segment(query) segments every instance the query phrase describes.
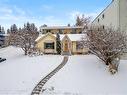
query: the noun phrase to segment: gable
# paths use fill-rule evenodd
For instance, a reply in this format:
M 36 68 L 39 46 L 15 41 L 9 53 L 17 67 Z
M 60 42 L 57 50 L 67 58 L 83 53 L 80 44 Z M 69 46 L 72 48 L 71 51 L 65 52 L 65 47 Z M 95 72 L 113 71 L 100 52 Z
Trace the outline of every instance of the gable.
M 45 40 L 56 40 L 56 37 L 50 33 L 47 34 L 36 39 L 36 42 L 39 42 Z
M 63 43 L 66 39 L 67 40 L 71 42 L 70 38 L 66 35 L 65 35 L 62 40 Z

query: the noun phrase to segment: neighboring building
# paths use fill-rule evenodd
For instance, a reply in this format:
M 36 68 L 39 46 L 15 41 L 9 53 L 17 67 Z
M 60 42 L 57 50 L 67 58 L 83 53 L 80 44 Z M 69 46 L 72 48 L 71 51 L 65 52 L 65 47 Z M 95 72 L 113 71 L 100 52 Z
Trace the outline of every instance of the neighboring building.
M 0 34 L 0 47 L 3 47 L 8 45 L 7 42 L 7 38 L 8 38 L 7 34 Z
M 4 41 L 5 37 L 4 36 L 0 34 L 0 46 L 1 48 L 4 44 Z
M 40 30 L 42 34 L 45 34 L 49 32 L 50 33 L 54 34 L 58 33 L 63 34 L 81 34 L 83 29 L 83 27 L 79 26 L 57 26 L 45 27 L 42 26 L 41 28 L 40 26 Z
M 61 46 L 62 55 L 63 54 L 83 54 L 88 53 L 88 49 L 87 48 L 83 48 L 83 46 L 81 44 L 82 37 L 86 36 L 84 35 L 86 34 L 60 34 Z M 57 53 L 56 48 L 56 34 L 46 33 L 48 34 L 43 34 L 39 36 L 36 40 L 36 47 L 41 51 L 44 53 L 55 53 L 53 54 Z
M 5 33 L 4 26 L 3 28 L 0 24 L 0 47 L 3 47 L 5 44 L 6 34 Z
M 122 31 L 127 31 L 127 0 L 112 0 L 112 2 L 98 15 L 92 23 L 92 25 L 97 26 L 101 26 L 104 30 L 104 28 L 109 27 L 116 29 L 120 29 Z

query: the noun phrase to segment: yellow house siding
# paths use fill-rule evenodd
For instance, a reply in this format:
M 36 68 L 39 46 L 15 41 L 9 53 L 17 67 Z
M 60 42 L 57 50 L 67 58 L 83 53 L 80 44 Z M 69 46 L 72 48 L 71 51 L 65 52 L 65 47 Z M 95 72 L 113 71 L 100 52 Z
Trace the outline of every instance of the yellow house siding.
M 80 28 L 78 28 L 76 32 L 78 33 L 82 32 L 82 29 Z
M 45 42 L 54 42 L 54 50 L 51 50 L 52 53 L 56 53 L 56 40 L 53 36 L 49 35 L 47 35 L 47 36 L 41 39 L 37 42 L 36 47 L 43 52 L 45 52 L 44 45 Z M 49 49 L 49 51 L 50 51 L 50 50 Z
M 56 34 L 58 32 L 61 34 L 72 34 L 70 33 L 74 32 L 75 29 L 76 34 L 80 33 L 82 30 L 82 28 L 58 28 L 54 29 L 56 28 L 52 29 L 50 28 L 48 29 L 41 29 L 42 33 L 45 34 L 49 32 L 53 34 Z
M 51 33 L 55 34 L 60 31 L 57 29 L 53 29 L 52 28 Z
M 64 38 L 63 38 L 61 43 L 62 43 L 61 47 L 62 45 L 62 54 L 66 52 L 67 52 L 71 54 L 72 46 L 71 40 L 69 39 L 67 35 L 65 35 Z M 65 44 L 68 44 L 68 48 L 66 48 Z
M 65 34 L 70 34 L 72 31 L 72 29 L 53 29 L 52 28 L 51 33 L 56 34 L 58 32 L 62 31 L 64 35 Z
M 49 33 L 45 34 L 47 35 L 43 35 L 38 38 L 38 40 L 36 40 L 36 47 L 41 51 L 44 53 L 57 53 L 56 48 L 56 38 L 53 34 Z M 77 48 L 77 41 L 70 41 L 75 39 L 72 39 L 72 36 L 66 35 L 61 37 L 63 37 L 61 40 L 61 50 L 63 54 L 69 52 L 71 54 L 84 54 L 88 52 L 88 49 L 86 48 L 81 49 L 83 48 L 80 49 L 80 47 Z M 48 48 L 45 49 L 45 43 L 52 43 L 53 42 L 54 43 L 54 47 Z
M 72 52 L 73 54 L 86 53 L 88 52 L 88 49 L 86 48 L 81 49 L 77 49 L 76 44 L 78 42 L 74 41 L 72 43 Z
M 72 44 L 72 53 L 76 52 L 76 42 L 73 41 Z
M 70 34 L 72 31 L 72 29 L 64 29 L 64 34 Z
M 71 43 L 69 41 L 68 45 L 68 49 L 71 50 Z M 65 45 L 65 41 L 63 41 L 62 44 L 62 49 L 64 49 Z

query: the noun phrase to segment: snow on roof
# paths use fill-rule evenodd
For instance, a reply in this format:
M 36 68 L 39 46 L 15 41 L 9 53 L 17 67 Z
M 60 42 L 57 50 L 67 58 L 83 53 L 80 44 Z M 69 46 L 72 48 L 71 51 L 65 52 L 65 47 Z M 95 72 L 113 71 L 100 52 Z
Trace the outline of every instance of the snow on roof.
M 60 40 L 62 40 L 65 36 L 66 35 L 70 38 L 71 41 L 79 41 L 85 36 L 87 36 L 85 34 L 60 34 Z M 43 34 L 39 36 L 35 41 L 37 41 L 46 35 L 47 34 Z M 56 37 L 56 34 L 54 34 L 52 35 Z
M 66 29 L 79 28 L 84 28 L 81 26 L 50 26 L 48 27 L 41 27 L 41 29 Z
M 67 34 L 67 35 L 70 39 L 72 41 L 79 41 L 86 35 L 84 34 Z M 65 35 L 60 35 L 60 39 L 62 40 Z
M 37 41 L 46 35 L 43 34 L 41 35 L 39 35 L 37 39 L 34 41 Z

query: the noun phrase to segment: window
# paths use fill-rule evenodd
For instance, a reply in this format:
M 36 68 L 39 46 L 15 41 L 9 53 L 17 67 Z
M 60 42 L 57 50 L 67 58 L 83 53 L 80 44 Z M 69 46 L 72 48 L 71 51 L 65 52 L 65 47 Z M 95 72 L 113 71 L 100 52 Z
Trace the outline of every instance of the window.
M 77 32 L 75 28 L 73 28 L 71 34 L 76 34 Z
M 100 20 L 99 19 L 98 17 L 98 24 Z
M 46 30 L 46 33 L 51 32 L 51 30 Z
M 76 42 L 76 48 L 77 50 L 82 49 L 83 49 L 83 44 L 80 42 Z
M 40 30 L 41 33 L 44 34 L 45 34 L 45 29 Z
M 105 28 L 104 24 L 103 26 L 102 26 L 104 30 Z
M 82 34 L 84 32 L 80 31 L 79 30 L 79 34 Z
M 50 42 L 52 43 L 44 43 L 44 48 L 47 49 L 54 49 L 54 42 Z
M 59 33 L 62 34 L 64 33 L 64 30 L 63 29 L 59 29 Z
M 102 17 L 104 20 L 105 15 L 103 13 Z

